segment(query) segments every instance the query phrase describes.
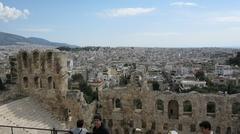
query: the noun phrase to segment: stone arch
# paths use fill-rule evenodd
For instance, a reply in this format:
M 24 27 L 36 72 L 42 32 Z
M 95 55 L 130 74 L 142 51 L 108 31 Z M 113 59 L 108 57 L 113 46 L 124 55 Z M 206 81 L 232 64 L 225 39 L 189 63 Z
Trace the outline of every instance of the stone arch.
M 40 55 L 38 51 L 36 50 L 34 51 L 33 52 L 33 61 L 34 67 L 38 68 L 39 66 L 40 59 Z
M 217 125 L 215 132 L 217 134 L 221 134 L 221 128 L 218 126 Z
M 216 111 L 216 106 L 215 102 L 208 102 L 207 105 L 207 113 L 215 113 Z
M 140 99 L 134 99 L 133 104 L 134 102 L 134 108 L 137 109 L 142 109 L 142 103 Z
M 156 102 L 156 106 L 157 110 L 164 111 L 164 104 L 162 100 L 160 99 L 159 98 Z
M 45 70 L 45 58 L 43 57 L 42 56 L 40 62 L 41 60 L 41 70 L 44 74 Z
M 187 100 L 183 102 L 183 111 L 186 112 L 192 112 L 192 105 L 190 101 L 188 100 Z
M 146 128 L 147 126 L 147 125 L 146 121 L 142 119 L 141 122 L 141 126 L 142 128 Z
M 115 108 L 122 108 L 121 100 L 118 98 L 115 100 Z
M 23 77 L 23 82 L 24 88 L 28 88 L 28 83 L 29 85 L 28 81 L 28 77 Z
M 51 76 L 49 76 L 48 79 L 48 88 L 51 89 L 52 89 L 53 81 Z
M 59 74 L 61 70 L 62 67 L 61 66 L 59 62 L 59 59 L 55 60 L 55 70 L 57 74 Z
M 240 103 L 238 102 L 236 102 L 232 104 L 232 114 L 240 114 Z
M 168 107 L 168 115 L 169 119 L 178 119 L 179 113 L 179 105 L 177 101 L 175 100 L 171 100 L 170 102 L 169 100 Z
M 53 83 L 53 89 L 56 89 L 56 85 L 54 80 Z
M 226 131 L 226 134 L 232 134 L 231 129 L 231 127 L 228 127 Z
M 22 52 L 22 59 L 24 67 L 27 68 L 28 66 L 28 55 L 26 51 Z
M 34 78 L 34 86 L 35 88 L 39 88 L 39 77 L 37 76 L 35 77 Z
M 151 130 L 155 130 L 156 128 L 156 122 L 154 121 L 152 121 Z
M 42 81 L 40 78 L 40 88 L 43 88 Z
M 53 60 L 53 52 L 49 51 L 51 52 L 47 52 L 47 63 L 51 65 Z

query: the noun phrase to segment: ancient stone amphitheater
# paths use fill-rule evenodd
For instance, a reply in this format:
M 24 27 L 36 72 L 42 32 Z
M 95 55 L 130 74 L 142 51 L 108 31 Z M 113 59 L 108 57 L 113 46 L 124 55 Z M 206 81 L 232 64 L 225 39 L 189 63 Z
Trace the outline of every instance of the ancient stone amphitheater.
M 240 134 L 240 94 L 231 95 L 223 94 L 202 94 L 194 92 L 190 93 L 180 94 L 169 92 L 150 91 L 143 87 L 129 86 L 125 88 L 111 89 L 99 91 L 99 100 L 89 104 L 86 103 L 81 92 L 72 90 L 68 92 L 68 80 L 67 57 L 64 53 L 47 50 L 42 52 L 36 50 L 31 52 L 23 51 L 19 52 L 12 61 L 17 63 L 12 69 L 16 74 L 16 88 L 18 93 L 27 97 L 10 102 L 0 106 L 0 125 L 20 126 L 27 127 L 50 129 L 54 128 L 59 129 L 67 129 L 74 126 L 77 119 L 84 119 L 87 128 L 91 130 L 92 124 L 92 117 L 97 112 L 101 114 L 104 122 L 107 126 L 112 134 L 133 134 L 137 133 L 156 134 L 166 134 L 171 130 L 175 130 L 180 134 L 196 134 L 200 133 L 199 124 L 202 120 L 207 120 L 211 123 L 214 133 L 219 134 Z M 18 128 L 14 128 L 12 132 L 20 134 L 43 134 L 52 132 Z M 4 127 L 0 127 L 0 134 L 11 134 L 12 130 Z

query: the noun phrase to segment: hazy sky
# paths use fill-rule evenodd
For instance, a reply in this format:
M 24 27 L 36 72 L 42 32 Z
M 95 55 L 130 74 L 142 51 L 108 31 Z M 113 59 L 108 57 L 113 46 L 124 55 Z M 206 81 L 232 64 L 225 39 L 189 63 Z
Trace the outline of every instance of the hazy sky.
M 32 36 L 44 38 L 52 41 L 63 42 L 83 46 L 89 45 L 108 46 L 142 46 L 147 47 L 151 46 L 158 47 L 207 47 L 205 46 L 219 47 L 223 46 L 240 47 L 240 0 L 164 0 L 0 0 L 0 31 L 22 35 L 28 37 Z

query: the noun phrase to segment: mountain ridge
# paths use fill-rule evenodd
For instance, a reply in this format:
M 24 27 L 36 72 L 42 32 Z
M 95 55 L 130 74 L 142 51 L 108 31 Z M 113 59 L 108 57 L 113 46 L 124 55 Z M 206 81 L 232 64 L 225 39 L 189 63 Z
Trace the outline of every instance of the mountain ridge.
M 0 32 L 0 46 L 6 46 L 15 45 L 19 45 L 19 42 L 24 43 L 26 43 L 28 45 L 40 45 L 45 46 L 60 47 L 64 46 L 71 47 L 76 47 L 78 46 L 68 44 L 66 43 L 53 42 L 42 38 L 34 37 L 25 37 L 20 35 L 12 34 L 13 33 Z

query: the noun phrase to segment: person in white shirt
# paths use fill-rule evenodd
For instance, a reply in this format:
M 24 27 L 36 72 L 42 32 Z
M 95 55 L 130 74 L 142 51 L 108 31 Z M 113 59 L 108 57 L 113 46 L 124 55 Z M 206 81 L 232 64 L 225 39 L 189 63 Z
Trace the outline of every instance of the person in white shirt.
M 201 129 L 202 134 L 213 134 L 213 131 L 211 129 L 211 125 L 208 121 L 204 121 L 200 123 L 199 126 Z
M 77 123 L 77 127 L 70 130 L 71 134 L 87 134 L 88 132 L 89 131 L 85 128 L 83 128 L 84 120 L 78 120 Z

